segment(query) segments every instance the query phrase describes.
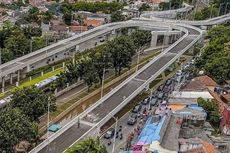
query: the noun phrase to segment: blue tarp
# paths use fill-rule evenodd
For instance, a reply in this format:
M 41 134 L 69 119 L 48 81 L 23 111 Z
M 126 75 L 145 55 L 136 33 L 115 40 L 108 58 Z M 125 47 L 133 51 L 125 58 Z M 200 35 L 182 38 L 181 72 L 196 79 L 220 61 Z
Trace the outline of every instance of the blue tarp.
M 196 110 L 203 111 L 204 109 L 203 108 L 196 105 L 189 105 L 188 108 L 191 108 Z
M 151 123 L 152 121 L 152 117 L 149 117 L 146 122 L 143 129 L 140 134 L 137 140 L 137 145 L 150 144 L 154 141 L 159 141 L 160 139 L 160 131 L 162 127 L 166 117 L 165 115 L 160 121 L 161 122 L 155 123 Z

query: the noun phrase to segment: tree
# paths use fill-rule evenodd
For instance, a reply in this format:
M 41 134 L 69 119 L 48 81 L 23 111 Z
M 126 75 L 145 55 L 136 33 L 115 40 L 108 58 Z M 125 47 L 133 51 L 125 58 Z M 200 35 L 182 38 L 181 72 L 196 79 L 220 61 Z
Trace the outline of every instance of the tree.
M 0 62 L 5 63 L 13 59 L 13 54 L 9 49 L 5 48 L 2 49 L 1 47 L 0 49 L 2 61 Z
M 29 51 L 29 42 L 26 38 L 24 34 L 23 34 L 21 30 L 17 29 L 15 29 L 11 36 L 6 39 L 5 44 L 4 44 L 6 48 L 13 52 L 13 54 L 15 57 L 19 57 L 23 55 L 28 53 Z
M 30 122 L 28 116 L 25 115 L 18 109 L 7 108 L 9 107 L 2 109 L 0 112 L 0 147 L 0 152 L 4 153 L 13 152 L 14 152 L 14 146 L 20 142 L 21 141 L 27 140 L 28 141 L 32 141 L 36 140 L 38 136 L 37 127 L 35 124 Z
M 151 10 L 151 6 L 149 4 L 145 3 L 144 4 L 143 3 L 139 9 L 140 12 L 146 11 L 150 11 Z
M 117 12 L 113 12 L 111 15 L 111 22 L 125 21 L 123 20 L 125 20 L 125 16 L 121 14 L 123 13 L 120 11 L 115 11 Z
M 215 100 L 207 101 L 202 98 L 198 98 L 197 101 L 198 101 L 198 105 L 200 106 L 206 111 L 207 115 L 207 120 L 215 126 L 217 127 L 219 126 L 220 118 L 219 106 L 217 102 Z
M 115 39 L 109 42 L 106 48 L 110 55 L 114 69 L 115 69 L 115 73 L 116 75 L 121 73 L 122 68 L 128 67 L 129 68 L 130 68 L 132 57 L 135 53 L 135 49 L 133 41 L 130 37 L 125 36 L 121 36 L 121 37 Z
M 106 149 L 104 145 L 100 143 L 100 139 L 99 138 L 93 139 L 94 138 L 90 138 L 85 140 L 84 140 L 80 142 L 72 147 L 66 150 L 65 153 L 84 153 L 82 152 L 87 153 L 107 153 Z
M 34 37 L 32 40 L 32 47 L 33 51 L 35 51 L 42 48 L 46 46 L 46 41 L 44 37 Z
M 34 27 L 28 26 L 30 27 L 26 27 L 22 29 L 24 34 L 27 39 L 31 39 L 33 37 L 40 37 L 42 34 L 42 30 L 43 29 Z
M 17 108 L 21 109 L 23 113 L 24 113 L 29 117 L 31 121 L 39 121 L 39 117 L 43 115 L 47 112 L 48 102 L 50 105 L 50 111 L 55 110 L 55 102 L 54 104 L 55 99 L 51 96 L 45 93 L 44 92 L 43 90 L 34 86 L 30 86 L 32 87 L 26 87 L 22 89 L 18 89 L 15 91 L 13 93 L 12 99 L 10 104 L 12 108 Z

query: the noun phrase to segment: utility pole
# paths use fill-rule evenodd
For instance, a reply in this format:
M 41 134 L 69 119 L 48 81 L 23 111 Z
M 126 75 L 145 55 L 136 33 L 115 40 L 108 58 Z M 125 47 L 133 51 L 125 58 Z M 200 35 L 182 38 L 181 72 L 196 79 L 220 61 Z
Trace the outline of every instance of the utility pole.
M 227 8 L 228 10 L 228 4 L 229 6 L 230 2 L 227 2 L 226 5 L 225 9 L 224 14 L 228 13 Z

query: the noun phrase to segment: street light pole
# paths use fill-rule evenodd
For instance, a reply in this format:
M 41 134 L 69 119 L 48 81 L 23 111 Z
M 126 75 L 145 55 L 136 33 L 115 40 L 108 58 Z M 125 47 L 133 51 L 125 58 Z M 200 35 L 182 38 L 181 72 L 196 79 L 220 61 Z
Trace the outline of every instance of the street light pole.
M 103 92 L 104 86 L 105 72 L 105 68 L 104 66 L 103 71 L 102 81 L 101 90 L 101 99 L 103 96 Z
M 116 118 L 110 113 L 108 114 L 116 121 L 115 126 L 115 131 L 113 132 L 115 132 L 114 136 L 113 141 L 112 153 L 114 153 L 116 140 L 116 136 L 117 128 L 118 118 Z
M 211 5 L 211 9 L 210 16 L 210 20 L 212 18 L 213 6 L 215 5 Z
M 219 15 L 220 17 L 221 7 L 224 3 L 221 3 L 219 7 L 218 17 Z
M 230 3 L 230 2 L 227 2 L 226 5 L 225 9 L 224 14 L 228 13 L 227 10 L 228 6 Z
M 152 99 L 153 89 L 149 89 L 151 90 L 150 95 L 150 99 L 148 108 L 149 108 L 150 111 L 151 107 L 151 103 Z
M 140 50 L 138 50 L 137 55 L 138 55 L 137 60 L 136 73 L 138 70 L 140 57 Z

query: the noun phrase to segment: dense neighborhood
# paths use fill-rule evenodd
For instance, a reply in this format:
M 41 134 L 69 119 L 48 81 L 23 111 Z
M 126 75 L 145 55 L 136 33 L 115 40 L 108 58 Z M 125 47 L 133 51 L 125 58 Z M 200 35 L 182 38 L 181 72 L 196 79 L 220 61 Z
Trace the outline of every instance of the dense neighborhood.
M 63 153 L 204 153 L 230 153 L 230 23 L 230 0 L 68 0 L 0 0 L 0 144 L 0 153 Z

